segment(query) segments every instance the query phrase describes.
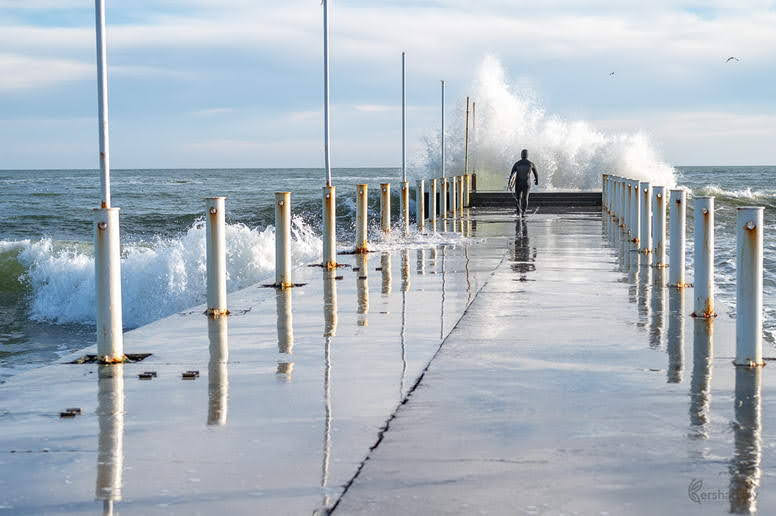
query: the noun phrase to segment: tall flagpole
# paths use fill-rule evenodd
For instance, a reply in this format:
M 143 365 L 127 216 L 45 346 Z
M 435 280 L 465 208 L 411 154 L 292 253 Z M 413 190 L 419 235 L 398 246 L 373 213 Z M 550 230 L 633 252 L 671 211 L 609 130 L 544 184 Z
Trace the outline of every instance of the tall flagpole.
M 441 82 L 441 164 L 442 178 L 446 177 L 445 166 L 445 82 L 443 79 Z
M 105 0 L 95 0 L 96 55 L 97 61 L 99 137 L 99 157 L 101 173 L 101 199 L 100 208 L 94 210 L 96 315 L 97 353 L 99 361 L 103 363 L 119 363 L 124 361 L 123 344 L 123 333 L 119 212 L 118 208 L 111 208 L 110 187 L 110 161 L 109 157 L 107 55 L 105 36 L 106 29 L 105 12 Z
M 326 186 L 332 186 L 332 179 L 330 159 L 330 107 L 330 90 L 329 67 L 329 59 L 330 53 L 328 37 L 329 33 L 328 6 L 328 0 L 323 0 L 324 47 L 324 141 Z
M 331 139 L 330 134 L 330 127 L 329 56 L 330 52 L 328 39 L 329 33 L 329 17 L 328 0 L 322 0 L 323 10 L 324 76 L 324 137 L 325 171 L 326 181 L 323 190 L 323 267 L 327 269 L 333 269 L 337 267 L 336 254 L 336 193 L 335 188 L 332 184 L 332 178 L 330 152 Z
M 402 182 L 407 182 L 406 171 L 406 93 L 405 70 L 405 52 L 402 52 Z

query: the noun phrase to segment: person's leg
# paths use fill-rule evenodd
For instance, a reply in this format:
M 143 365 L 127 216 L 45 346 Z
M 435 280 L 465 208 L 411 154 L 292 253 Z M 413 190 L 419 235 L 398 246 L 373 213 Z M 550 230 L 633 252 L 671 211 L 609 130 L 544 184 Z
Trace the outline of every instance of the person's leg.
M 518 185 L 516 185 L 514 190 L 513 195 L 515 202 L 516 213 L 519 215 L 521 210 L 520 205 L 520 189 Z
M 524 212 L 527 211 L 530 192 L 530 188 L 526 187 L 524 191 L 524 202 L 523 200 L 524 206 Z
M 527 200 L 526 193 L 527 195 L 527 190 L 525 187 L 521 187 L 519 193 L 519 210 L 521 214 L 521 215 L 525 215 L 525 212 L 527 208 Z

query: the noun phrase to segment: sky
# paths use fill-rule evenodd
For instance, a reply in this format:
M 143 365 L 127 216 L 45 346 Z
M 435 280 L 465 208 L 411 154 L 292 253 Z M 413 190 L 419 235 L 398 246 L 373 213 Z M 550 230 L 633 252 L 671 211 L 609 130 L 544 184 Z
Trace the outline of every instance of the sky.
M 776 92 L 776 1 L 754 0 L 583 0 L 477 0 L 333 0 L 332 5 L 333 166 L 399 166 L 401 153 L 401 51 L 407 51 L 407 137 L 410 160 L 423 152 L 424 138 L 436 136 L 440 122 L 439 79 L 447 80 L 448 118 L 454 120 L 485 56 L 496 56 L 514 85 L 531 90 L 547 112 L 568 121 L 585 120 L 602 131 L 646 133 L 665 160 L 674 165 L 776 165 Z M 111 155 L 113 168 L 322 167 L 322 8 L 318 0 L 107 0 Z M 0 169 L 97 168 L 97 143 L 94 2 L 90 0 L 0 0 Z M 740 57 L 740 62 L 725 63 L 729 56 Z

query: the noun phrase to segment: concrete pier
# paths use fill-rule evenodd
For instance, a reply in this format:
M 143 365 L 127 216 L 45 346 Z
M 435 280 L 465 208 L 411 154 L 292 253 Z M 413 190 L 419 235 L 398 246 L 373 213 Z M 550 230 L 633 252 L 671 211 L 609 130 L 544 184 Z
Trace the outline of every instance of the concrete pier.
M 295 281 L 307 285 L 283 292 L 256 286 L 230 294 L 231 317 L 216 329 L 203 314 L 204 305 L 124 334 L 125 353 L 154 353 L 142 362 L 111 366 L 65 364 L 93 349 L 68 357 L 62 363 L 19 374 L 0 387 L 0 514 L 95 514 L 107 507 L 123 514 L 307 514 L 332 510 L 337 514 L 559 514 L 702 514 L 776 510 L 774 433 L 776 418 L 771 393 L 776 385 L 767 368 L 755 378 L 735 373 L 735 325 L 727 315 L 710 322 L 691 320 L 692 288 L 668 291 L 655 276 L 666 271 L 650 267 L 649 256 L 634 253 L 602 213 L 538 214 L 520 222 L 506 209 L 473 208 L 467 221 L 471 238 L 409 254 L 401 249 L 370 260 L 367 255 L 338 255 L 337 262 L 351 266 L 331 271 L 305 267 L 294 271 Z M 61 410 L 81 407 L 81 416 L 59 418 Z M 198 370 L 200 375 L 184 381 L 182 372 Z M 157 373 L 150 379 L 137 378 L 145 370 Z

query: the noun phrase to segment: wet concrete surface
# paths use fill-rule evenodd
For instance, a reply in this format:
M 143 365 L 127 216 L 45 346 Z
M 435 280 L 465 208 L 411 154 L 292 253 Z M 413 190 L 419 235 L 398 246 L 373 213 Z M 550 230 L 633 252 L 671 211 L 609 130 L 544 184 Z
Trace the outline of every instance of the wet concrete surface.
M 737 493 L 734 509 L 755 504 L 765 511 L 774 504 L 767 488 L 773 471 L 766 395 L 754 398 L 760 376 L 736 373 L 732 363 L 734 340 L 732 321 L 720 317 L 710 338 L 690 317 L 691 291 L 681 296 L 653 285 L 663 272 L 647 267 L 595 214 L 537 215 L 520 224 L 507 212 L 482 210 L 472 213 L 465 230 L 474 237 L 456 246 L 437 246 L 339 258 L 348 266 L 331 273 L 315 268 L 298 269 L 295 281 L 308 285 L 288 291 L 252 287 L 230 296 L 230 318 L 208 321 L 201 306 L 125 334 L 125 352 L 154 354 L 143 362 L 118 366 L 56 364 L 15 376 L 0 389 L 0 514 L 287 514 L 334 513 L 439 514 L 726 512 L 732 503 L 705 500 L 719 490 Z M 60 419 L 61 410 L 79 406 L 83 414 Z M 770 387 L 767 368 L 762 372 L 763 392 Z M 138 379 L 144 371 L 156 371 L 156 378 Z M 193 379 L 181 379 L 187 370 L 200 371 Z
M 776 510 L 776 495 L 773 491 L 775 418 L 768 395 L 776 386 L 767 369 L 734 368 L 735 322 L 724 315 L 711 323 L 691 319 L 692 293 L 662 288 L 668 273 L 649 266 L 648 259 L 633 252 L 599 216 L 536 216 L 521 224 L 504 216 L 480 214 L 479 228 L 488 223 L 491 233 L 511 237 L 509 253 L 444 344 L 419 387 L 397 413 L 381 441 L 336 507 L 335 514 L 686 514 L 770 512 Z
M 91 514 L 114 511 L 131 514 L 305 514 L 332 505 L 376 441 L 378 433 L 503 256 L 503 245 L 495 239 L 492 244 L 437 246 L 339 258 L 346 266 L 330 273 L 318 268 L 299 268 L 295 279 L 306 286 L 284 291 L 255 286 L 230 296 L 231 317 L 209 321 L 201 306 L 125 334 L 125 352 L 154 354 L 142 362 L 120 366 L 72 365 L 62 363 L 17 375 L 0 388 L 0 514 Z M 82 415 L 60 419 L 61 410 L 80 406 Z M 197 369 L 199 376 L 184 380 L 181 373 Z M 144 371 L 156 371 L 156 377 L 139 379 Z

